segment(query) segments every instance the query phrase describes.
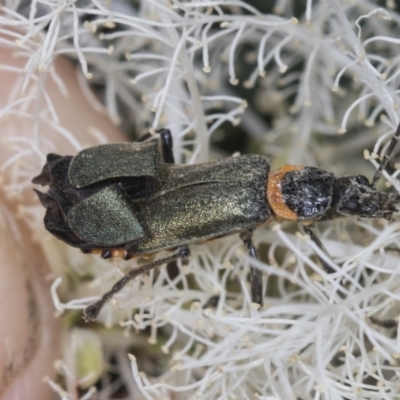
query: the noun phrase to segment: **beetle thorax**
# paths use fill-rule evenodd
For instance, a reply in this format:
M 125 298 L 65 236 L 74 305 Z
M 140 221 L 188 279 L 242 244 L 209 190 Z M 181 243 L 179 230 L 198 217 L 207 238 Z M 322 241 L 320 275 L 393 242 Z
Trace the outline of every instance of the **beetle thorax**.
M 332 201 L 333 191 L 334 175 L 326 171 L 312 167 L 308 167 L 288 165 L 284 166 L 273 172 L 269 176 L 267 192 L 268 201 L 275 215 L 275 218 L 282 221 L 313 221 L 321 218 L 330 206 Z

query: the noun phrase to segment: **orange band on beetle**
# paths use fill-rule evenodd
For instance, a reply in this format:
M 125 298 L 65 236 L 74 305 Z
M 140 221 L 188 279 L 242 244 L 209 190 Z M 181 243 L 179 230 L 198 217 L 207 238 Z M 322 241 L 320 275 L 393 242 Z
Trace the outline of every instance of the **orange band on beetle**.
M 289 172 L 304 169 L 303 166 L 285 165 L 270 174 L 268 179 L 267 192 L 267 198 L 272 210 L 276 216 L 284 220 L 291 221 L 298 221 L 298 215 L 286 205 L 283 197 L 281 183 L 285 175 Z

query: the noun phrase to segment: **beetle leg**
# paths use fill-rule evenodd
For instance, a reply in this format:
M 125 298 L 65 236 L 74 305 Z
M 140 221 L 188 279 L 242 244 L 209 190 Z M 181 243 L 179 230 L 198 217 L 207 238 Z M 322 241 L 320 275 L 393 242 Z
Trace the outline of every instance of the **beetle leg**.
M 112 252 L 109 250 L 102 250 L 101 252 L 101 256 L 103 259 L 107 259 L 112 258 Z
M 92 250 L 88 248 L 80 248 L 81 252 L 84 254 L 88 254 L 92 253 Z
M 129 281 L 144 273 L 145 273 L 158 266 L 164 264 L 180 259 L 188 258 L 190 255 L 190 251 L 188 247 L 180 247 L 176 252 L 169 256 L 152 262 L 153 263 L 146 264 L 138 268 L 133 269 L 128 272 L 124 277 L 114 284 L 111 290 L 107 292 L 96 302 L 86 308 L 83 312 L 84 316 L 83 317 L 86 322 L 93 321 L 98 317 L 98 315 L 105 303 L 112 299 L 115 294 L 122 290 Z
M 212 308 L 217 308 L 220 299 L 220 295 L 214 295 L 209 298 L 203 306 L 203 309 Z
M 397 327 L 399 322 L 394 319 L 386 319 L 382 320 L 371 316 L 369 318 L 372 323 L 378 326 L 388 329 L 392 329 Z
M 173 152 L 173 142 L 172 135 L 169 129 L 160 129 L 155 132 L 160 136 L 162 157 L 164 162 L 170 164 L 175 164 Z M 152 138 L 154 136 L 151 132 L 147 132 L 137 141 L 142 142 Z
M 157 131 L 156 132 L 160 135 L 162 151 L 164 162 L 170 164 L 175 164 L 175 161 L 173 153 L 173 142 L 172 135 L 169 129 L 161 129 Z
M 383 157 L 381 162 L 371 182 L 371 186 L 374 186 L 376 182 L 380 179 L 382 173 L 390 159 L 390 157 L 400 137 L 400 124 L 399 124 L 395 132 L 395 133 L 391 139 L 388 147 L 384 156 Z
M 250 267 L 251 291 L 252 303 L 259 305 L 261 307 L 263 304 L 263 295 L 262 272 L 253 266 Z M 259 259 L 258 254 L 254 245 L 252 241 L 252 233 L 254 233 L 251 230 L 240 233 L 240 237 L 248 251 L 250 256 L 251 257 L 257 260 Z
M 310 239 L 329 257 L 330 257 L 330 255 L 321 241 L 317 236 L 312 229 L 310 225 L 306 226 L 307 225 L 302 225 L 302 227 L 305 233 L 310 236 Z M 327 273 L 332 273 L 337 272 L 317 254 L 315 252 L 315 254 L 319 261 L 321 265 Z

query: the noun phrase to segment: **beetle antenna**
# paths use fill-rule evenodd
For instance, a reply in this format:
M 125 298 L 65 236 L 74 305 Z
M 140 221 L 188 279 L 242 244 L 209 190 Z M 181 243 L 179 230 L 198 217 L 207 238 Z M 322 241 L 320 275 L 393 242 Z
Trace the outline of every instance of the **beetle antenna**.
M 121 279 L 115 283 L 111 290 L 106 293 L 96 302 L 84 309 L 83 314 L 84 314 L 83 319 L 87 322 L 94 321 L 97 317 L 106 302 L 110 301 L 115 294 L 122 290 L 129 281 L 144 273 L 145 273 L 158 266 L 178 259 L 182 259 L 190 257 L 190 252 L 189 248 L 185 247 L 180 247 L 176 252 L 169 256 L 155 261 L 153 262 L 131 270 Z
M 305 233 L 310 236 L 310 238 L 317 246 L 323 253 L 325 253 L 328 258 L 330 258 L 330 256 L 328 252 L 323 244 L 316 234 L 314 232 L 312 228 L 314 227 L 313 224 L 311 226 L 303 225 L 301 225 Z M 329 265 L 325 260 L 316 253 L 314 252 L 315 255 L 319 261 L 324 270 L 329 274 L 334 273 L 337 271 Z
M 386 167 L 390 159 L 390 157 L 399 139 L 400 135 L 400 124 L 399 124 L 396 131 L 391 140 L 387 150 L 378 169 L 377 170 L 371 182 L 371 186 L 374 186 L 381 176 L 383 171 Z

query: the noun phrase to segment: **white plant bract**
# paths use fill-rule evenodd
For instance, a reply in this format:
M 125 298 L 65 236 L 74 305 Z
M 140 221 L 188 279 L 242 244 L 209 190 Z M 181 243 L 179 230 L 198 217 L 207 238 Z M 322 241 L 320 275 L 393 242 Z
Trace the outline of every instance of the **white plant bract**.
M 54 68 L 54 58 L 65 55 L 75 60 L 82 90 L 96 109 L 104 107 L 113 121 L 141 133 L 165 126 L 173 131 L 175 156 L 180 164 L 208 161 L 215 132 L 230 137 L 228 124 L 240 126 L 276 166 L 286 163 L 318 166 L 339 175 L 363 173 L 371 177 L 399 121 L 400 51 L 400 14 L 391 0 L 384 7 L 367 0 L 294 1 L 278 0 L 266 12 L 240 0 L 165 1 L 161 0 L 114 1 L 100 0 L 5 0 L 0 15 L 0 45 L 12 49 L 26 61 L 23 68 L 1 65 L 20 76 L 6 108 L 0 110 L 0 118 L 13 115 L 32 122 L 32 136 L 25 139 L 12 132 L 5 137 L 14 150 L 2 168 L 7 177 L 7 191 L 16 195 L 31 186 L 32 166 L 19 161 L 34 153 L 39 172 L 48 151 L 53 151 L 52 138 L 41 134 L 41 126 L 49 125 L 78 151 L 82 146 L 78 132 L 70 132 L 61 126 L 50 95 L 44 89 L 42 76 L 54 80 L 61 92 L 68 91 Z M 133 281 L 102 310 L 97 325 L 90 326 L 104 342 L 105 358 L 115 362 L 104 367 L 96 395 L 100 399 L 112 398 L 123 387 L 127 399 L 261 399 L 265 400 L 326 399 L 395 399 L 400 390 L 400 339 L 397 327 L 385 328 L 378 321 L 398 321 L 400 277 L 399 253 L 387 250 L 400 247 L 399 223 L 348 218 L 320 223 L 317 231 L 332 257 L 336 273 L 326 274 L 311 255 L 319 250 L 292 224 L 274 224 L 255 232 L 254 240 L 262 256 L 262 261 L 251 260 L 237 235 L 193 247 L 190 260 L 177 263 L 181 273 L 171 276 L 165 266 Z M 107 290 L 137 261 L 111 263 L 94 256 L 84 255 L 47 236 L 36 203 L 23 210 L 56 273 L 52 294 L 59 315 L 85 308 Z M 64 359 L 58 372 L 64 377 L 64 385 L 45 379 L 63 399 L 77 399 L 79 381 L 70 356 Z M 262 309 L 252 306 L 249 289 L 249 265 L 262 269 L 266 294 Z M 143 373 L 135 350 L 140 345 L 161 363 L 156 373 Z M 399 165 L 393 161 L 378 184 L 399 192 Z M 77 279 L 61 292 L 59 285 L 72 273 L 76 277 L 92 276 L 93 280 Z M 92 93 L 91 84 L 102 87 L 102 102 Z M 79 399 L 92 399 L 96 391 L 90 387 Z M 111 382 L 108 371 L 119 376 Z M 100 328 L 103 324 L 110 329 L 108 335 Z M 102 143 L 101 131 L 93 135 Z

